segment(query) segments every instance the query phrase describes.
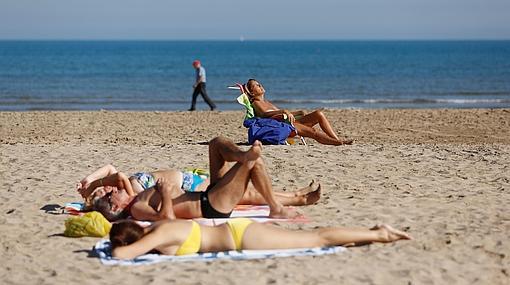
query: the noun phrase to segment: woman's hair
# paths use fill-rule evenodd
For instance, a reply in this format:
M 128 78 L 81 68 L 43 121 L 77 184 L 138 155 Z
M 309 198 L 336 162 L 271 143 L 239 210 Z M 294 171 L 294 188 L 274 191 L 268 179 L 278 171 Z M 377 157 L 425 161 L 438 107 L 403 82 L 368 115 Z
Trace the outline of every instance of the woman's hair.
M 112 250 L 116 248 L 116 247 L 129 245 L 141 239 L 144 235 L 144 231 L 143 227 L 136 223 L 137 222 L 126 220 L 128 221 L 123 221 L 118 223 L 114 223 L 110 231 L 110 239 L 112 246 Z
M 102 197 L 98 195 L 99 191 L 98 193 L 97 188 L 91 195 L 84 199 L 85 200 L 84 207 L 83 211 L 94 211 L 94 204 L 96 200 Z
M 255 79 L 249 79 L 244 86 L 246 91 L 249 96 L 252 96 L 250 89 L 251 89 L 252 85 L 256 82 L 258 81 Z
M 109 203 L 109 198 L 111 195 L 111 193 L 109 193 L 103 197 L 95 197 L 92 204 L 92 210 L 100 212 L 108 221 L 113 222 L 127 217 L 127 213 L 128 212 L 123 209 L 118 210 L 114 212 L 112 211 L 110 201 Z

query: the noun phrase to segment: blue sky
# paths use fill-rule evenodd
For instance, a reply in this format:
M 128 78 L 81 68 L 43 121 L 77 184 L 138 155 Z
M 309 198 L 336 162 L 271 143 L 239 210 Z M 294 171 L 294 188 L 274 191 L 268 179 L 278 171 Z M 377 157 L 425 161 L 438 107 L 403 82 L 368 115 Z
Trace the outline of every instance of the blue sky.
M 231 0 L 59 0 L 0 0 L 0 39 L 205 39 L 275 39 L 510 39 L 510 0 L 314 0 L 259 0 L 255 1 Z

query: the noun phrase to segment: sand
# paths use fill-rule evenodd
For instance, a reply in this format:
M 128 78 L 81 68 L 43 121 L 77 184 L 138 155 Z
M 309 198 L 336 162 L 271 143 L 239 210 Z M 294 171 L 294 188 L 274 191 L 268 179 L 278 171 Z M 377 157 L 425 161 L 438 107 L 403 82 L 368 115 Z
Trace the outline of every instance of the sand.
M 407 230 L 416 239 L 389 244 L 377 244 L 350 249 L 345 253 L 327 256 L 271 259 L 247 261 L 225 261 L 159 264 L 135 267 L 104 267 L 90 252 L 97 238 L 67 238 L 62 236 L 66 215 L 56 210 L 66 202 L 79 201 L 80 197 L 74 190 L 74 183 L 99 166 L 109 163 L 126 172 L 164 168 L 207 167 L 207 141 L 216 135 L 224 135 L 239 143 L 246 142 L 246 129 L 241 126 L 243 112 L 17 112 L 0 112 L 0 279 L 2 284 L 122 284 L 126 283 L 149 284 L 396 284 L 508 284 L 510 279 L 510 110 L 325 110 L 338 132 L 356 140 L 354 145 L 337 147 L 321 145 L 308 138 L 308 146 L 265 146 L 263 152 L 275 189 L 293 190 L 315 178 L 323 184 L 323 196 L 318 204 L 300 208 L 312 221 L 305 224 L 281 224 L 286 227 L 310 229 L 319 226 L 342 225 L 369 227 L 382 222 Z

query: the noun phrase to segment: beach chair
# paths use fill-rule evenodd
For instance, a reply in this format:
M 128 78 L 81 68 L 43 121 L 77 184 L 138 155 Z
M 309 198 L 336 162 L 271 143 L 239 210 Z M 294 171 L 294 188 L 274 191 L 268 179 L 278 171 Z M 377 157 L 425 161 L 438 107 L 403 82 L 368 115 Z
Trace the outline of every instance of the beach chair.
M 255 115 L 253 107 L 248 97 L 245 93 L 243 93 L 237 97 L 237 102 L 241 105 L 245 107 L 246 111 L 246 113 L 244 119 L 245 123 L 248 120 L 255 118 Z M 286 140 L 285 144 L 289 145 L 290 144 L 295 144 L 294 138 L 298 138 L 301 142 L 303 145 L 307 145 L 305 140 L 304 137 L 298 135 L 297 130 L 294 130 L 289 136 Z M 283 121 L 283 117 L 279 118 L 270 118 L 277 121 Z

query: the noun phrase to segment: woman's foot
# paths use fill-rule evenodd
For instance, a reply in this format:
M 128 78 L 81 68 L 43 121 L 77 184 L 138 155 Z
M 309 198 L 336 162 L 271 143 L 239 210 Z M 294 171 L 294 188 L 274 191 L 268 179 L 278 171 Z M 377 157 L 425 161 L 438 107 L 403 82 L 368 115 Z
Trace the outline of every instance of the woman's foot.
M 409 240 L 413 238 L 407 233 L 396 229 L 395 229 L 389 225 L 385 224 L 380 224 L 382 225 L 377 225 L 372 228 L 371 229 L 371 230 L 378 231 L 379 237 L 377 241 L 379 242 L 386 243 L 395 241 L 403 239 Z
M 302 194 L 301 193 L 295 194 L 294 198 L 296 198 L 296 202 L 292 204 L 288 204 L 288 205 L 299 206 L 310 205 L 314 204 L 320 199 L 321 193 L 321 185 L 312 181 L 312 182 L 309 187 L 306 187 L 307 191 Z M 304 189 L 303 189 L 298 192 L 305 191 Z
M 297 192 L 292 192 L 294 193 L 294 197 L 300 197 L 305 195 L 316 190 L 319 184 L 314 180 L 312 180 L 309 185 L 296 191 Z
M 316 203 L 319 201 L 321 194 L 321 187 L 320 182 L 316 188 L 317 189 L 304 195 L 305 200 L 305 204 L 303 205 L 311 205 Z
M 340 142 L 341 140 L 341 145 L 352 145 L 354 141 L 353 139 L 339 139 Z

